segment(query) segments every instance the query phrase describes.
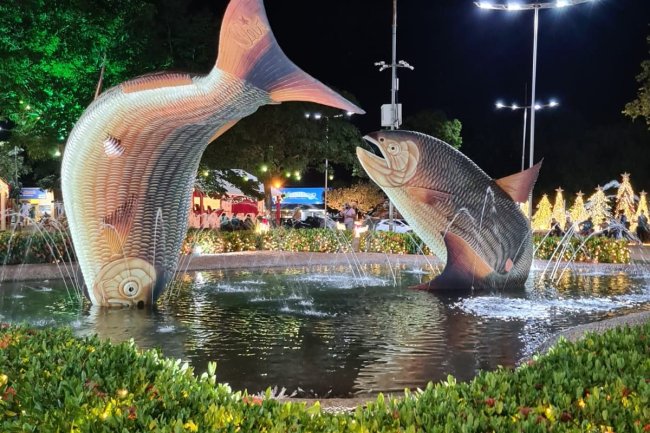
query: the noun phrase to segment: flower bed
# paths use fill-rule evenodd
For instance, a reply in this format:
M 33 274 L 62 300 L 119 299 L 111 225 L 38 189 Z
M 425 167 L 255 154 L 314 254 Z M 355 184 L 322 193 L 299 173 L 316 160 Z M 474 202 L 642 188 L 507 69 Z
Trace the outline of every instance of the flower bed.
M 198 378 L 187 364 L 162 357 L 156 350 L 139 351 L 132 343 L 111 344 L 96 337 L 77 339 L 66 329 L 37 330 L 5 325 L 0 330 L 0 431 L 7 432 L 263 432 L 416 432 L 646 432 L 650 430 L 650 327 L 650 323 L 638 327 L 611 330 L 600 336 L 589 334 L 576 344 L 562 341 L 549 353 L 514 370 L 502 369 L 492 372 L 482 372 L 470 382 L 458 383 L 451 375 L 446 382 L 428 385 L 422 392 L 406 391 L 400 399 L 379 395 L 375 401 L 349 414 L 331 414 L 321 411 L 318 403 L 310 407 L 300 403 L 280 403 L 266 396 L 251 396 L 217 383 L 214 363 Z

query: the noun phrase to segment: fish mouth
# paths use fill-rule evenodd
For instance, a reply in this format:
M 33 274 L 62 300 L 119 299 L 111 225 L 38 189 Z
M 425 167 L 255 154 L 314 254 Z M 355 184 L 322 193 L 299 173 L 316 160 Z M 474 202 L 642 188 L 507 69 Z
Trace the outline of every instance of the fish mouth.
M 381 157 L 367 150 L 360 147 L 356 147 L 356 154 L 362 166 L 372 180 L 380 186 L 389 186 L 390 184 L 389 180 L 394 171 L 391 167 L 390 161 L 387 157 L 379 141 L 370 135 L 367 135 L 362 138 L 378 148 L 381 155 Z

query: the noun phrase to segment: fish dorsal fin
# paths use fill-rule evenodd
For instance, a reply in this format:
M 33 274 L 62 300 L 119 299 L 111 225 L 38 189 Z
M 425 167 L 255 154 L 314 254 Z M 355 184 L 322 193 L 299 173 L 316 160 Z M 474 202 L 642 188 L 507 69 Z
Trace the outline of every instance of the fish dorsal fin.
M 515 202 L 523 203 L 527 201 L 530 194 L 538 177 L 542 162 L 541 161 L 529 169 L 501 178 L 495 181 Z
M 132 195 L 129 199 L 108 215 L 102 219 L 102 232 L 109 248 L 112 253 L 117 254 L 123 254 L 122 247 L 131 229 L 135 214 L 136 206 L 136 197 Z
M 121 84 L 122 91 L 125 93 L 131 93 L 165 87 L 170 87 L 187 85 L 192 84 L 192 79 L 188 74 L 180 73 L 161 72 L 142 76 Z
M 408 187 L 407 189 L 409 196 L 418 201 L 425 204 L 433 205 L 439 202 L 449 200 L 452 196 L 452 194 L 437 190 L 430 189 L 426 188 L 416 187 Z
M 436 278 L 424 286 L 416 286 L 420 289 L 445 290 L 470 289 L 475 285 L 480 286 L 482 280 L 495 271 L 494 269 L 481 258 L 470 246 L 466 241 L 459 236 L 448 231 L 444 236 L 444 240 L 447 248 L 447 263 L 442 273 Z
M 269 93 L 272 99 L 277 102 L 292 101 L 306 101 L 320 103 L 356 113 L 365 113 L 361 109 L 334 92 L 315 79 L 304 72 L 288 59 L 279 46 L 272 32 L 261 0 L 231 0 L 224 15 L 220 34 L 219 51 L 216 67 L 236 76 Z

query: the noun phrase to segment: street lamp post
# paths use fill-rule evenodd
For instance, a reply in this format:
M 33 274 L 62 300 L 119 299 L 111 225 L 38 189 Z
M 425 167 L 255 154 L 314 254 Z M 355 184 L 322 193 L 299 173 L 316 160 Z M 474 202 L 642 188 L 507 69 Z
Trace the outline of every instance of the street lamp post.
M 387 64 L 383 61 L 375 62 L 375 66 L 378 66 L 380 72 L 391 67 L 391 116 L 390 129 L 393 130 L 399 128 L 399 121 L 397 99 L 398 82 L 397 75 L 397 68 L 400 67 L 406 68 L 413 70 L 413 66 L 403 60 L 397 61 L 396 49 L 397 47 L 397 0 L 393 0 L 392 40 L 392 50 L 391 63 Z M 394 215 L 394 209 L 392 201 L 389 200 L 389 231 L 394 231 L 393 223 Z
M 473 3 L 480 8 L 490 10 L 511 11 L 534 10 L 534 19 L 533 58 L 532 73 L 531 102 L 533 106 L 537 103 L 535 94 L 536 90 L 537 60 L 538 31 L 539 27 L 539 11 L 542 9 L 555 9 L 568 7 L 590 2 L 596 0 L 557 0 L 552 2 L 537 2 L 528 4 L 524 4 L 517 2 L 512 2 L 504 4 L 496 4 L 489 1 L 480 1 Z M 534 143 L 535 121 L 535 110 L 531 110 L 530 147 L 529 167 L 532 167 L 534 163 Z M 532 190 L 529 199 L 529 218 L 532 218 Z
M 521 106 L 517 104 L 506 105 L 501 102 L 497 102 L 495 105 L 497 109 L 508 108 L 514 111 L 524 109 L 523 126 L 522 153 L 521 164 L 521 171 L 524 171 L 525 167 L 524 161 L 525 161 L 526 132 L 527 120 L 527 114 L 529 109 L 531 109 L 531 117 L 533 112 L 545 108 L 555 108 L 560 104 L 556 101 L 552 100 L 547 104 L 543 104 L 527 105 Z
M 325 119 L 325 140 L 326 148 L 330 147 L 329 146 L 329 122 L 330 118 L 338 118 L 345 117 L 349 118 L 355 113 L 349 112 L 329 116 L 318 113 L 305 113 L 305 117 L 308 119 L 313 119 L 318 120 Z M 324 194 L 323 198 L 324 204 L 324 214 L 326 225 L 327 223 L 327 192 L 328 188 L 329 168 L 329 162 L 327 157 L 325 160 L 325 169 L 324 190 Z

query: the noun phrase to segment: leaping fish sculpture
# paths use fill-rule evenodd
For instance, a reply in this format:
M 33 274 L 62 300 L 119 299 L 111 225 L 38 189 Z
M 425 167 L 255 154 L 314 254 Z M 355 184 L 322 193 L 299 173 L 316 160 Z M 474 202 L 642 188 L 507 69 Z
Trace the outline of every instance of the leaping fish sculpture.
M 76 254 L 84 277 L 87 295 L 93 304 L 105 306 L 153 304 L 162 293 L 177 268 L 180 250 L 188 225 L 190 199 L 201 156 L 207 146 L 242 118 L 255 112 L 260 106 L 288 101 L 311 101 L 358 113 L 363 111 L 302 71 L 285 56 L 272 34 L 261 0 L 232 0 L 226 9 L 220 33 L 218 60 L 209 75 L 196 77 L 181 73 L 161 73 L 143 76 L 123 83 L 105 92 L 86 109 L 68 138 L 62 165 L 62 187 L 66 213 Z
M 357 156 L 368 175 L 382 188 L 414 230 L 437 256 L 447 263 L 442 274 L 428 283 L 417 287 L 423 289 L 470 289 L 523 287 L 531 267 L 533 251 L 530 226 L 516 202 L 525 202 L 538 176 L 541 162 L 527 170 L 498 180 L 493 180 L 463 154 L 441 140 L 417 132 L 401 131 L 384 131 L 370 134 L 363 138 L 379 148 L 382 157 L 357 147 Z

